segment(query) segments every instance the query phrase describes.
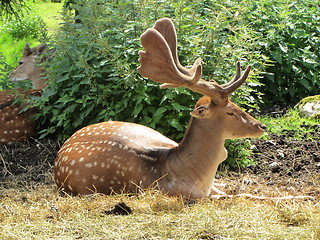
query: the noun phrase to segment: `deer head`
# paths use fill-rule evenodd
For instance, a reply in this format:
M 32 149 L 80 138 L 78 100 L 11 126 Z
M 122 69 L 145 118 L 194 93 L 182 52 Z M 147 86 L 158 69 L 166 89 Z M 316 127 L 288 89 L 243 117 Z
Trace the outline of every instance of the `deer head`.
M 43 54 L 46 49 L 47 49 L 47 45 L 45 44 L 41 44 L 33 48 L 30 48 L 29 44 L 27 43 L 24 49 L 23 55 L 19 62 L 19 64 L 17 68 L 11 73 L 10 77 L 11 81 L 18 81 L 31 80 L 33 85 L 35 89 L 42 89 L 46 87 L 47 85 L 44 79 L 42 79 L 43 75 L 43 71 L 38 65 L 37 60 L 41 54 Z
M 177 38 L 173 23 L 170 19 L 166 18 L 158 20 L 153 28 L 148 30 L 141 35 L 141 41 L 145 51 L 139 51 L 140 58 L 139 61 L 141 65 L 138 69 L 140 74 L 158 83 L 162 83 L 161 88 L 165 88 L 186 87 L 206 96 L 199 100 L 194 110 L 191 114 L 194 117 L 200 119 L 210 119 L 214 120 L 216 126 L 223 131 L 224 138 L 259 137 L 265 130 L 266 126 L 241 109 L 235 104 L 231 102 L 229 95 L 242 85 L 247 78 L 251 68 L 250 64 L 241 77 L 240 62 L 236 63 L 236 73 L 233 79 L 226 84 L 220 85 L 213 81 L 206 81 L 201 78 L 202 72 L 201 59 L 197 59 L 189 70 L 181 65 L 177 56 Z

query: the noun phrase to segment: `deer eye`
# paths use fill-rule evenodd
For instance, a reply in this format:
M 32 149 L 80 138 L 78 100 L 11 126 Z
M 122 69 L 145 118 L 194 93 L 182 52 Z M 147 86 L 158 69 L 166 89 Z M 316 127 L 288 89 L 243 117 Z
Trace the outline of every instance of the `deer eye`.
M 25 62 L 20 61 L 19 64 L 20 65 L 21 65 Z
M 232 116 L 236 115 L 234 113 L 228 112 L 227 113 L 228 115 Z

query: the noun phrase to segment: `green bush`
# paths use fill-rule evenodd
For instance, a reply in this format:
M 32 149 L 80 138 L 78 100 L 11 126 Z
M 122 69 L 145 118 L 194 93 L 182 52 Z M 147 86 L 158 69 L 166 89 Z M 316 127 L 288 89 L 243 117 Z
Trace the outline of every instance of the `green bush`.
M 172 18 L 177 27 L 180 59 L 183 64 L 190 66 L 199 55 L 203 58 L 204 68 L 204 78 L 212 77 L 222 83 L 231 79 L 235 71 L 235 62 L 240 59 L 245 65 L 252 63 L 257 70 L 253 74 L 247 85 L 242 88 L 233 97 L 235 101 L 246 104 L 247 108 L 255 108 L 260 100 L 254 88 L 260 83 L 256 80 L 263 63 L 258 53 L 258 43 L 255 39 L 250 37 L 250 30 L 246 28 L 241 18 L 235 19 L 236 12 L 231 8 L 208 4 L 204 1 L 150 1 L 146 2 L 136 1 L 110 1 L 106 4 L 98 0 L 93 1 L 79 1 L 78 5 L 72 5 L 77 11 L 81 23 L 75 23 L 71 15 L 66 10 L 64 27 L 57 37 L 55 45 L 56 50 L 48 74 L 49 78 L 54 80 L 39 104 L 42 109 L 42 122 L 51 123 L 41 132 L 45 135 L 49 133 L 59 133 L 61 138 L 65 139 L 76 130 L 86 125 L 111 119 L 135 122 L 153 127 L 177 141 L 181 140 L 186 125 L 189 119 L 189 113 L 200 96 L 186 89 L 160 90 L 158 85 L 149 80 L 144 79 L 137 73 L 138 61 L 138 51 L 142 48 L 138 37 L 158 19 L 166 16 Z
M 319 16 L 320 8 L 319 2 L 310 0 L 300 1 L 290 1 L 286 0 L 278 1 L 273 1 L 266 0 L 262 1 L 258 1 L 251 5 L 251 11 L 248 12 L 248 19 L 250 27 L 258 31 L 262 54 L 271 61 L 266 71 L 265 77 L 262 82 L 266 84 L 262 89 L 268 102 L 278 103 L 290 105 L 294 104 L 304 97 L 311 95 L 319 94 L 320 82 L 319 80 L 320 76 L 320 14 Z
M 28 37 L 30 38 L 43 39 L 43 41 L 47 40 L 47 28 L 44 22 L 40 16 L 34 15 L 30 13 L 23 15 L 18 18 L 13 18 L 5 20 L 3 22 L 2 26 L 0 30 L 1 33 L 8 33 L 15 39 L 22 39 Z
M 237 170 L 245 168 L 245 167 L 254 163 L 254 161 L 251 156 L 251 148 L 250 150 L 251 144 L 250 139 L 239 139 L 233 140 L 227 139 L 225 143 L 225 146 L 228 150 L 228 159 L 219 166 L 220 169 L 228 169 Z
M 2 53 L 0 51 L 0 91 L 8 88 L 8 74 L 10 67 L 6 62 Z
M 246 21 L 239 12 L 246 9 L 236 9 L 232 6 L 224 6 L 205 1 L 149 1 L 145 2 L 137 1 L 110 1 L 106 4 L 99 0 L 93 1 L 79 1 L 77 5 L 71 5 L 76 10 L 78 19 L 76 24 L 70 11 L 65 11 L 63 28 L 56 37 L 57 41 L 53 45 L 56 50 L 50 61 L 50 66 L 47 70 L 47 75 L 50 81 L 50 85 L 45 91 L 38 104 L 41 111 L 37 117 L 42 124 L 42 137 L 53 134 L 64 140 L 78 129 L 93 123 L 109 120 L 119 120 L 139 123 L 154 128 L 175 141 L 180 141 L 190 118 L 190 112 L 200 95 L 187 89 L 176 89 L 160 90 L 159 85 L 140 76 L 136 69 L 139 65 L 138 60 L 138 51 L 142 49 L 139 37 L 147 28 L 152 27 L 155 21 L 163 17 L 170 17 L 177 27 L 180 62 L 184 65 L 191 66 L 197 57 L 202 57 L 204 70 L 203 78 L 207 80 L 214 79 L 221 83 L 231 80 L 235 72 L 235 63 L 239 60 L 245 65 L 252 64 L 254 69 L 246 84 L 239 89 L 232 97 L 234 101 L 244 106 L 249 110 L 255 109 L 262 100 L 255 88 L 260 85 L 258 77 L 265 64 L 259 53 L 259 43 L 253 32 L 247 28 Z M 244 154 L 240 147 L 229 148 L 236 154 L 236 161 Z M 235 141 L 236 146 L 242 145 L 242 141 Z

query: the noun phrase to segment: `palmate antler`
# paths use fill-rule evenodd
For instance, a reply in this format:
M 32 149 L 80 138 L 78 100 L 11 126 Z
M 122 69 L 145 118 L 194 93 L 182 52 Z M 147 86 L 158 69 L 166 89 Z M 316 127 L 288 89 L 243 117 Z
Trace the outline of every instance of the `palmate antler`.
M 201 58 L 197 59 L 190 69 L 183 67 L 178 60 L 177 51 L 177 38 L 175 28 L 171 20 L 167 18 L 162 19 L 157 21 L 154 27 L 149 29 L 141 35 L 140 39 L 145 51 L 139 51 L 140 58 L 139 61 L 141 65 L 138 70 L 141 75 L 159 83 L 163 83 L 160 88 L 167 88 L 186 87 L 201 94 L 209 96 L 214 102 L 218 103 L 229 96 L 233 92 L 245 81 L 249 74 L 251 68 L 250 64 L 241 77 L 240 63 L 237 61 L 236 68 L 236 74 L 233 80 L 225 84 L 221 85 L 214 82 L 209 82 L 201 79 L 202 71 Z

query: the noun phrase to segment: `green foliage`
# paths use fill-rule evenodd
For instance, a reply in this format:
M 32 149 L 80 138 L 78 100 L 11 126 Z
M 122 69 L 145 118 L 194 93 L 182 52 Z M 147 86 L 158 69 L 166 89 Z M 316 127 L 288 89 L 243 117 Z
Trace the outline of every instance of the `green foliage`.
M 258 1 L 252 5 L 251 10 L 248 14 L 249 22 L 250 26 L 258 31 L 262 53 L 270 60 L 270 64 L 266 71 L 264 80 L 265 86 L 263 90 L 268 101 L 279 103 L 294 104 L 304 97 L 319 93 L 320 83 L 319 79 L 320 65 L 320 55 L 319 51 L 320 47 L 320 7 L 319 2 L 310 0 L 302 1 L 290 1 L 286 0 L 280 1 Z
M 4 15 L 6 16 L 10 16 L 12 15 L 16 17 L 19 17 L 19 14 L 21 14 L 22 10 L 27 8 L 26 3 L 25 5 L 25 0 L 17 0 L 13 1 L 7 0 L 3 0 L 1 1 L 0 2 L 0 16 Z
M 152 27 L 155 21 L 163 17 L 170 17 L 177 27 L 178 39 L 178 49 L 181 63 L 189 67 L 198 56 L 203 59 L 203 78 L 216 80 L 220 83 L 224 83 L 232 78 L 235 70 L 235 61 L 240 60 L 244 66 L 252 63 L 253 69 L 249 81 L 231 96 L 234 101 L 250 112 L 258 107 L 262 102 L 258 88 L 265 94 L 265 99 L 282 103 L 294 103 L 306 94 L 312 94 L 319 89 L 319 21 L 319 4 L 310 0 L 290 2 L 285 0 L 271 2 L 266 0 L 255 2 L 248 0 L 238 2 L 225 0 L 219 1 L 206 1 L 174 0 L 164 1 L 115 0 L 107 1 L 99 0 L 89 1 L 81 0 L 76 4 L 72 4 L 73 11 L 65 11 L 63 28 L 52 45 L 57 49 L 50 61 L 47 76 L 51 84 L 37 104 L 42 110 L 37 117 L 43 124 L 42 136 L 55 133 L 61 139 L 65 139 L 78 129 L 89 124 L 111 119 L 141 123 L 156 129 L 176 141 L 180 141 L 189 119 L 189 113 L 200 96 L 186 89 L 160 90 L 157 84 L 143 78 L 136 72 L 138 52 L 141 48 L 139 37 L 148 27 Z M 13 49 L 2 45 L 1 39 L 10 37 L 14 43 L 27 32 L 33 37 L 46 37 L 43 22 L 34 15 L 25 20 L 31 27 L 25 27 L 19 22 L 1 30 L 0 43 L 4 52 Z M 226 163 L 233 167 L 240 166 L 248 160 L 248 141 L 237 140 L 227 144 L 232 159 Z M 1 61 L 0 68 L 4 69 L 8 64 L 14 66 L 22 51 L 26 40 L 20 40 L 19 47 L 5 56 L 12 55 L 11 60 Z M 2 87 L 8 84 L 3 72 L 9 70 L 0 70 L 0 83 Z M 78 24 L 74 22 L 73 10 L 77 15 Z M 262 88 L 261 81 L 267 85 Z M 259 77 L 264 72 L 264 78 Z
M 42 109 L 37 117 L 42 123 L 42 137 L 53 133 L 62 140 L 67 138 L 77 130 L 87 125 L 108 120 L 119 120 L 139 123 L 154 128 L 175 141 L 181 140 L 190 117 L 189 113 L 200 95 L 186 89 L 178 89 L 160 90 L 157 84 L 140 76 L 136 69 L 139 65 L 138 60 L 138 52 L 141 48 L 139 37 L 147 28 L 152 27 L 155 21 L 163 17 L 170 17 L 177 27 L 180 62 L 186 66 L 191 66 L 198 56 L 203 58 L 203 77 L 208 80 L 212 78 L 223 84 L 233 78 L 235 71 L 235 63 L 239 60 L 245 65 L 252 64 L 254 70 L 246 84 L 233 95 L 232 99 L 239 104 L 245 106 L 249 111 L 256 108 L 261 101 L 260 94 L 255 90 L 260 84 L 258 79 L 259 73 L 263 68 L 264 62 L 259 53 L 260 45 L 253 31 L 247 28 L 245 19 L 238 13 L 246 10 L 242 8 L 236 8 L 227 4 L 223 6 L 204 1 L 109 1 L 107 5 L 101 0 L 79 1 L 77 5 L 71 5 L 76 13 L 77 22 L 69 10 L 64 12 L 64 24 L 62 30 L 56 37 L 56 42 L 53 44 L 56 50 L 50 61 L 50 68 L 46 69 L 50 85 L 39 100 L 38 107 Z M 235 145 L 229 145 L 229 152 L 232 156 L 229 165 L 233 167 L 246 165 L 249 160 L 248 152 L 239 147 L 243 145 L 247 148 L 248 142 L 235 141 Z
M 48 40 L 47 39 L 47 30 L 46 26 L 44 22 L 40 16 L 31 14 L 29 13 L 28 15 L 24 15 L 18 18 L 4 20 L 2 26 L 0 30 L 3 33 L 8 33 L 15 39 L 22 39 L 27 37 L 34 38 L 42 39 L 44 41 Z
M 279 134 L 287 134 L 291 137 L 298 139 L 312 139 L 317 131 L 318 133 L 320 129 L 320 120 L 315 118 L 307 117 L 302 117 L 297 109 L 290 109 L 285 115 L 279 116 L 276 118 L 268 116 L 265 116 L 259 120 L 263 121 L 262 122 L 268 126 L 268 131 L 274 133 Z M 269 136 L 265 135 L 264 137 L 266 138 Z
M 219 166 L 220 169 L 223 168 L 231 169 L 236 170 L 245 168 L 245 167 L 254 163 L 253 159 L 251 157 L 251 144 L 249 139 L 237 139 L 233 140 L 227 139 L 225 145 L 228 150 L 228 159 Z
M 10 68 L 8 64 L 5 62 L 3 54 L 0 51 L 0 91 L 4 89 L 8 88 L 8 83 L 7 85 L 8 80 L 8 76 L 7 72 L 8 73 Z
M 45 123 L 49 123 L 42 132 L 43 136 L 52 133 L 59 134 L 60 138 L 64 139 L 72 134 L 75 130 L 92 123 L 104 121 L 109 119 L 135 122 L 155 128 L 169 137 L 177 141 L 181 140 L 185 128 L 190 117 L 189 113 L 200 96 L 186 89 L 160 90 L 157 84 L 143 78 L 137 73 L 138 61 L 138 51 L 142 48 L 138 37 L 158 19 L 166 16 L 172 18 L 177 27 L 180 59 L 183 65 L 190 66 L 197 57 L 202 56 L 204 64 L 204 78 L 212 77 L 223 83 L 231 79 L 235 71 L 235 62 L 240 59 L 245 65 L 252 63 L 257 72 L 253 72 L 252 77 L 244 87 L 233 97 L 235 101 L 243 103 L 249 108 L 255 108 L 260 101 L 259 95 L 255 92 L 255 87 L 259 84 L 257 80 L 258 70 L 264 64 L 258 53 L 258 43 L 254 37 L 250 37 L 250 32 L 232 7 L 226 7 L 210 4 L 205 1 L 119 1 L 108 1 L 108 5 L 101 1 L 94 1 L 79 1 L 78 5 L 71 6 L 76 10 L 79 23 L 75 23 L 72 15 L 67 10 L 64 14 L 65 22 L 62 31 L 58 34 L 55 46 L 56 50 L 47 73 L 51 83 L 39 103 L 42 113 L 38 117 Z

